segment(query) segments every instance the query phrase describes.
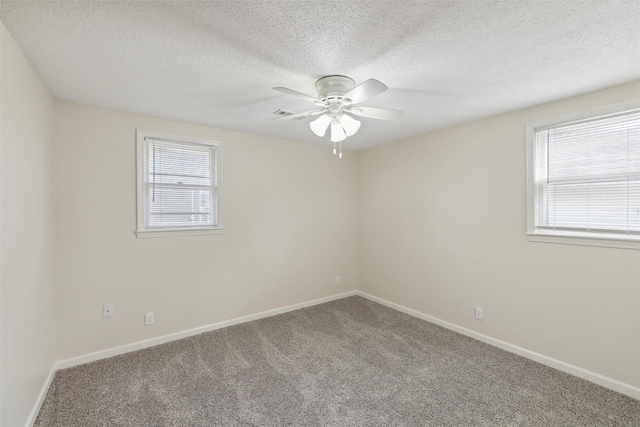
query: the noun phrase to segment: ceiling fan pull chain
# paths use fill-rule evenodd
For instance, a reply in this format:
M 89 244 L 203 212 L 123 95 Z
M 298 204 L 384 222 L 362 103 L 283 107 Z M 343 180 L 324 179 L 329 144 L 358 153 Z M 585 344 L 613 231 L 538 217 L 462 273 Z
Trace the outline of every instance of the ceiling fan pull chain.
M 341 148 L 342 142 L 341 140 L 339 143 L 339 157 L 341 160 L 342 156 L 342 152 Z
M 336 155 L 336 143 L 334 140 L 333 145 L 333 154 Z

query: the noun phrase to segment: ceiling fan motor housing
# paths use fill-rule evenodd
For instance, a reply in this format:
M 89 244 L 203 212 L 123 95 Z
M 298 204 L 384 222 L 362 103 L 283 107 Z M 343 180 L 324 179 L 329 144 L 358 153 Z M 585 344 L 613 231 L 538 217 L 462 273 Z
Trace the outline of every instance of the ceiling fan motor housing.
M 320 100 L 323 100 L 327 98 L 336 97 L 341 98 L 352 89 L 356 86 L 354 80 L 348 77 L 339 75 L 333 75 L 329 76 L 326 76 L 318 80 L 315 85 Z

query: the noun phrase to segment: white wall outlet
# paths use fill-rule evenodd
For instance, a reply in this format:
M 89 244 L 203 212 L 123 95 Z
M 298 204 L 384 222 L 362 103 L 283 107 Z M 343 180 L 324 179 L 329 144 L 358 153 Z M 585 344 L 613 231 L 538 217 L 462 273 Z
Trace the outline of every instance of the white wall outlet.
M 474 312 L 474 317 L 479 320 L 482 320 L 483 318 L 483 309 L 479 307 L 475 307 Z
M 342 283 L 341 282 L 340 276 L 335 276 L 335 285 L 338 286 Z
M 103 307 L 103 318 L 112 317 L 113 315 L 113 304 L 104 304 Z
M 145 314 L 145 324 L 146 326 L 154 324 L 154 313 L 152 312 L 150 312 Z

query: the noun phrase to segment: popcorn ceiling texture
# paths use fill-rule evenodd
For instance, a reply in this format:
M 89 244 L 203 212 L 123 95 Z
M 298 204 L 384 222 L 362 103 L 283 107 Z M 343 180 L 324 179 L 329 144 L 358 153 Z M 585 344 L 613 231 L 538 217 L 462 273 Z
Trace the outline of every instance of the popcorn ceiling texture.
M 640 402 L 583 380 L 359 297 L 352 297 L 211 332 L 57 372 L 36 422 L 36 426 L 190 426 L 601 426 L 640 426 Z
M 56 99 L 295 140 L 326 144 L 308 129 L 308 119 L 297 121 L 273 121 L 273 112 L 280 108 L 299 113 L 313 108 L 312 104 L 272 91 L 273 86 L 285 86 L 314 96 L 314 81 L 327 74 L 345 74 L 359 83 L 374 77 L 389 86 L 390 90 L 362 104 L 404 110 L 406 114 L 397 124 L 365 119 L 360 132 L 346 141 L 345 148 L 362 148 L 500 113 L 640 79 L 640 1 L 599 1 L 567 0 L 555 2 L 529 1 L 260 1 L 70 1 L 44 2 L 1 0 L 0 17 Z

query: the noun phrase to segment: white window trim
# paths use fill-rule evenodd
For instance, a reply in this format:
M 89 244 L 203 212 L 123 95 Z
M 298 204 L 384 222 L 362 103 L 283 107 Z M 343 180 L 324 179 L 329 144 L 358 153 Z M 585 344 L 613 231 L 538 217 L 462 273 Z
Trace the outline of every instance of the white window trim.
M 535 129 L 545 127 L 552 127 L 559 124 L 600 116 L 611 114 L 640 107 L 640 98 L 621 103 L 539 120 L 531 122 L 526 125 L 526 164 L 527 186 L 527 236 L 529 241 L 538 242 L 584 245 L 631 249 L 640 249 L 640 242 L 634 237 L 614 234 L 543 230 L 536 229 L 535 221 L 534 179 L 535 139 Z
M 137 129 L 136 134 L 136 142 L 137 156 L 136 160 L 137 180 L 137 225 L 136 236 L 139 238 L 152 238 L 159 237 L 222 234 L 223 230 L 223 180 L 222 143 L 218 141 L 156 132 Z M 144 163 L 145 153 L 145 137 L 189 143 L 193 143 L 212 146 L 216 147 L 217 175 L 217 189 L 216 193 L 217 217 L 217 225 L 205 227 L 172 227 L 156 228 L 150 229 L 146 227 L 145 216 L 146 209 L 145 184 L 145 167 Z

